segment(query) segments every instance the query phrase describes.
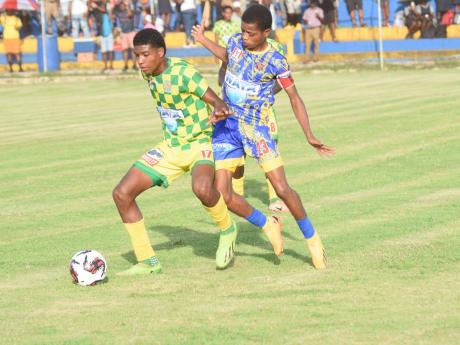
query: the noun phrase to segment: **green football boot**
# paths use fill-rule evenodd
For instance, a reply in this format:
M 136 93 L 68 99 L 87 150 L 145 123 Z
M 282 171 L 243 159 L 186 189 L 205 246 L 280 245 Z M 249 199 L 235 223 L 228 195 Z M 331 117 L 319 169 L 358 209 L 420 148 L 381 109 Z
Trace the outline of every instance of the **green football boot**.
M 143 262 L 141 262 L 124 271 L 120 272 L 115 275 L 119 276 L 123 276 L 140 275 L 157 274 L 161 273 L 162 267 L 161 269 L 161 265 L 158 261 L 158 263 L 154 265 L 147 264 Z
M 226 230 L 220 232 L 219 245 L 216 254 L 216 267 L 219 269 L 225 269 L 232 261 L 234 257 L 234 253 L 236 246 L 236 241 L 238 230 L 235 222 L 232 222 L 232 225 Z

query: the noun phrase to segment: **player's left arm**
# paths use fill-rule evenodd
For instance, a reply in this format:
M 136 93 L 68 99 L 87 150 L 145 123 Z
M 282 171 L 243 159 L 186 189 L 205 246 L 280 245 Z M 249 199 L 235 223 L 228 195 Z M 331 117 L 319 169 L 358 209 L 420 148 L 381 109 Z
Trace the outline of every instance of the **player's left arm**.
M 295 85 L 291 76 L 289 81 L 279 81 L 280 85 L 284 88 L 286 92 L 289 97 L 291 105 L 297 120 L 305 135 L 309 144 L 315 148 L 320 155 L 324 155 L 329 156 L 335 154 L 335 149 L 324 144 L 318 139 L 314 135 L 311 128 L 307 111 L 304 103 L 298 93 Z

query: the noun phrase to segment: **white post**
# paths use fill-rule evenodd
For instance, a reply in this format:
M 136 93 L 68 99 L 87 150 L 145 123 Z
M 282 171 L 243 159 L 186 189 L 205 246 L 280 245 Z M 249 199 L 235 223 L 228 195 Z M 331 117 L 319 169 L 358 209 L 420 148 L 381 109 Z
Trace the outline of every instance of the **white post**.
M 378 9 L 378 18 L 379 38 L 379 49 L 380 67 L 382 71 L 384 68 L 383 50 L 383 46 L 382 27 L 382 20 L 381 15 L 382 17 L 381 10 L 381 0 L 379 0 L 377 1 Z
M 155 13 L 154 8 L 154 0 L 150 0 L 150 13 L 152 17 L 152 21 L 154 25 L 155 23 L 156 16 L 155 18 L 154 16 Z
M 42 44 L 42 56 L 44 72 L 46 73 L 47 71 L 47 52 L 46 47 L 47 35 L 46 37 L 47 28 L 45 28 L 45 0 L 41 0 L 40 2 L 41 18 L 41 24 Z

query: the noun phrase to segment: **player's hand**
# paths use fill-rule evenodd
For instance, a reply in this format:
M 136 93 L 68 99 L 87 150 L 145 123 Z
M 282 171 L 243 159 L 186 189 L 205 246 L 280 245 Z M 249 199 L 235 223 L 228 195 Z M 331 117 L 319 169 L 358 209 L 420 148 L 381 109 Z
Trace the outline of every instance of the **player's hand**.
M 204 25 L 194 25 L 192 29 L 192 35 L 195 39 L 197 42 L 202 43 L 204 39 Z
M 309 137 L 308 140 L 309 144 L 314 147 L 317 152 L 322 156 L 324 156 L 328 157 L 334 155 L 336 152 L 335 148 L 330 147 L 324 144 L 319 140 L 314 137 Z
M 210 113 L 210 118 L 208 122 L 208 124 L 213 124 L 217 123 L 217 122 L 225 119 L 229 116 L 233 114 L 231 111 L 224 102 L 217 102 L 214 107 L 214 111 Z

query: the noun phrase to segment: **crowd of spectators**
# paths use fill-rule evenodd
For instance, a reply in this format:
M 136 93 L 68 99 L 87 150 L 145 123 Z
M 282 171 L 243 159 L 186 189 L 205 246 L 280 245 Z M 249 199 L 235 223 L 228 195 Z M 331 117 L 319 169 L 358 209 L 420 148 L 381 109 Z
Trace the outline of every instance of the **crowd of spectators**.
M 40 0 L 45 3 L 46 30 L 48 34 L 73 37 L 74 40 L 96 37 L 104 60 L 105 69 L 112 69 L 113 51 L 123 51 L 124 70 L 129 69 L 129 60 L 133 37 L 135 32 L 145 27 L 155 28 L 165 35 L 169 32 L 182 31 L 186 34 L 186 47 L 195 46 L 191 33 L 192 27 L 200 21 L 205 2 L 200 0 Z M 211 31 L 216 22 L 222 19 L 222 9 L 229 6 L 233 8 L 235 19 L 241 15 L 241 7 L 249 6 L 253 1 L 261 3 L 269 8 L 274 18 L 273 30 L 287 26 L 301 27 L 308 45 L 313 43 L 315 60 L 317 56 L 317 46 L 327 28 L 330 32 L 332 39 L 336 43 L 336 29 L 342 19 L 338 18 L 339 1 L 344 1 L 348 12 L 348 19 L 352 27 L 367 27 L 363 12 L 363 0 L 241 0 L 210 0 L 211 14 L 209 20 L 204 26 Z M 414 38 L 415 32 L 420 32 L 422 38 L 441 37 L 445 32 L 445 26 L 452 24 L 460 24 L 460 0 L 399 0 L 392 24 L 389 19 L 389 0 L 380 0 L 384 26 L 406 26 L 408 30 L 407 38 Z M 5 40 L 10 40 L 7 44 L 12 55 L 8 55 L 8 61 L 15 59 L 20 62 L 20 51 L 18 56 L 16 40 L 27 36 L 40 34 L 40 11 L 9 11 L 0 14 L 0 32 Z M 367 0 L 364 5 L 369 5 L 372 0 Z M 432 1 L 436 3 L 435 11 Z

